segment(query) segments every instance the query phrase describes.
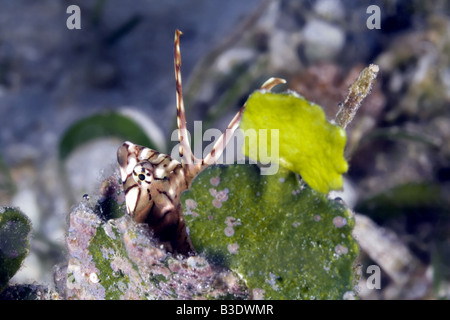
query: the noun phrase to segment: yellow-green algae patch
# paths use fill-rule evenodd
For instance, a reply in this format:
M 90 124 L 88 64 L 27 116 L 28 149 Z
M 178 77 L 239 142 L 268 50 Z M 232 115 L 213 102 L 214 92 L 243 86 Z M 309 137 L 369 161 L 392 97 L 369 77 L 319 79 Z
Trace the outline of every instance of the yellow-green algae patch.
M 343 184 L 342 174 L 348 170 L 348 165 L 344 157 L 344 150 L 346 142 L 346 133 L 342 127 L 332 124 L 326 120 L 324 110 L 318 105 L 310 102 L 293 92 L 287 93 L 275 93 L 256 91 L 249 98 L 246 103 L 246 108 L 240 126 L 244 131 L 251 130 L 256 130 L 256 141 L 251 141 L 243 145 L 244 154 L 250 158 L 265 163 L 275 161 L 285 168 L 300 174 L 305 181 L 310 187 L 323 193 L 342 188 Z M 265 130 L 278 130 L 278 139 L 272 139 L 272 133 L 267 133 L 267 144 L 262 141 L 262 134 L 266 134 Z M 270 153 L 275 150 L 278 154 L 278 160 L 275 155 Z M 256 150 L 255 146 L 260 146 Z

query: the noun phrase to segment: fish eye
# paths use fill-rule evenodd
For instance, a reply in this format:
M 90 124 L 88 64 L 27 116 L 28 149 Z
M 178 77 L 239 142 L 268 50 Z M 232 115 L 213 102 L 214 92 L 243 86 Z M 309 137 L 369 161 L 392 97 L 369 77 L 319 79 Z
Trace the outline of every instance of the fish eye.
M 134 169 L 133 172 L 133 177 L 135 181 L 139 184 L 145 183 L 150 184 L 151 182 L 153 173 L 151 165 L 149 166 L 144 165 L 146 164 L 137 164 Z

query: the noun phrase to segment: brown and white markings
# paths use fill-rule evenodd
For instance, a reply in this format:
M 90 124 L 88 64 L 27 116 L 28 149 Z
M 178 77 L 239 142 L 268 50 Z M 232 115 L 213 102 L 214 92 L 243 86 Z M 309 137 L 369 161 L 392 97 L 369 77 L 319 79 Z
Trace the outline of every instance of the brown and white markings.
M 187 131 L 182 90 L 181 71 L 181 59 L 179 43 L 181 32 L 177 29 L 175 33 L 174 52 L 175 75 L 176 81 L 177 113 L 177 119 L 179 143 L 179 152 L 181 159 L 181 163 L 167 155 L 142 146 L 136 145 L 130 142 L 125 142 L 119 148 L 117 154 L 126 202 L 127 211 L 136 222 L 148 224 L 155 237 L 165 244 L 167 250 L 176 254 L 190 255 L 195 252 L 188 234 L 182 212 L 180 198 L 183 191 L 189 189 L 194 178 L 210 164 L 215 164 L 239 125 L 245 105 L 240 109 L 223 134 L 219 137 L 210 153 L 203 159 L 195 158 L 190 147 Z M 284 80 L 277 78 L 271 78 L 260 88 L 269 90 L 278 83 L 284 83 Z

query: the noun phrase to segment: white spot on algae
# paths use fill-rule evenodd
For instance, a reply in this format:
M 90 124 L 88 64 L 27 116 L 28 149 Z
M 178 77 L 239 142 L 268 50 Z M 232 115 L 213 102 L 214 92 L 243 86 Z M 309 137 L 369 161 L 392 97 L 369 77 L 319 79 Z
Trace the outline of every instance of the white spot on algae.
M 293 224 L 292 223 L 293 227 L 297 228 L 301 223 L 297 221 L 296 220 Z
M 263 300 L 264 298 L 265 291 L 264 290 L 259 288 L 256 288 L 252 290 L 252 299 L 255 300 Z
M 94 272 L 92 272 L 89 276 L 89 280 L 93 283 L 95 284 L 99 282 L 100 281 L 96 273 Z
M 186 199 L 185 203 L 186 207 L 187 210 L 191 209 L 195 209 L 197 208 L 197 204 L 195 200 L 191 199 Z
M 226 236 L 230 237 L 234 235 L 234 231 L 233 227 L 230 227 L 230 226 L 226 228 L 225 229 L 224 231 Z
M 233 254 L 237 254 L 239 249 L 239 245 L 236 243 L 231 243 L 233 244 L 229 244 L 227 248 L 230 253 Z
M 340 228 L 346 225 L 347 223 L 347 222 L 346 218 L 340 217 L 342 216 L 338 216 L 334 218 L 333 219 L 333 223 L 336 227 Z
M 217 208 L 221 208 L 222 206 L 222 202 L 216 199 L 213 200 L 213 205 Z
M 276 282 L 277 276 L 274 274 L 270 272 L 269 274 L 269 278 L 271 279 L 266 279 L 265 281 L 269 284 L 270 284 L 273 290 L 278 291 L 279 289 L 278 283 L 277 285 Z
M 348 248 L 339 244 L 339 245 L 336 246 L 335 249 L 336 254 L 339 256 L 342 254 L 347 254 L 348 252 Z
M 185 204 L 186 210 L 185 214 L 188 215 L 194 215 L 192 216 L 197 217 L 198 215 L 199 214 L 192 210 L 197 208 L 197 202 L 192 199 L 186 199 Z
M 237 225 L 241 225 L 241 223 L 240 219 L 237 219 L 237 221 L 234 217 L 228 216 L 225 220 L 225 224 L 232 227 Z
M 234 235 L 235 232 L 234 227 L 234 226 L 241 225 L 241 221 L 239 219 L 237 220 L 233 217 L 229 216 L 225 218 L 225 223 L 227 226 L 224 231 L 226 236 L 230 237 Z
M 227 188 L 225 188 L 225 189 L 217 193 L 216 198 L 218 200 L 222 202 L 227 200 L 228 198 L 229 189 Z
M 211 185 L 215 186 L 219 186 L 218 185 L 220 182 L 220 177 L 216 176 L 218 177 L 214 177 L 210 179 L 210 181 Z
M 285 179 L 283 178 L 279 178 L 279 181 L 282 183 L 286 182 L 285 181 Z
M 221 208 L 222 206 L 222 202 L 224 202 L 229 199 L 228 198 L 229 189 L 227 188 L 221 191 L 217 191 L 216 189 L 212 188 L 210 188 L 209 191 L 212 196 L 215 197 L 212 203 L 217 208 Z

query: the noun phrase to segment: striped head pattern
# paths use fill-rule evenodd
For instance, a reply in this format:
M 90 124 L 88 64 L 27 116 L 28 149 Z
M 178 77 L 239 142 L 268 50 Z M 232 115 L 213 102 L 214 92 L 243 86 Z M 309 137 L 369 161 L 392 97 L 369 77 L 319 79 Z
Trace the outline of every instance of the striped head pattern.
M 194 251 L 187 233 L 181 207 L 180 198 L 182 192 L 188 189 L 191 181 L 182 164 L 168 155 L 155 151 L 146 147 L 136 145 L 130 142 L 125 142 L 118 150 L 118 159 L 126 202 L 127 211 L 137 223 L 146 223 L 158 239 L 165 244 L 168 250 L 175 253 L 188 254 Z

